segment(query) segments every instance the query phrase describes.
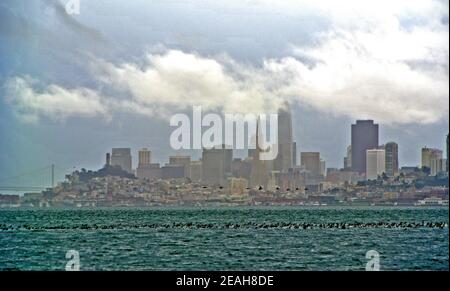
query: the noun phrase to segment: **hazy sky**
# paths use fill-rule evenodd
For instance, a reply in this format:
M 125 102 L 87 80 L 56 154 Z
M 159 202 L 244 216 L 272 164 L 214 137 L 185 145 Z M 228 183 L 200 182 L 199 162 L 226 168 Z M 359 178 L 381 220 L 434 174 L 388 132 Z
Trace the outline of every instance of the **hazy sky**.
M 329 167 L 341 167 L 346 147 L 350 142 L 350 125 L 358 118 L 370 118 L 380 124 L 380 142 L 384 143 L 392 140 L 399 143 L 401 165 L 417 165 L 420 161 L 420 147 L 425 146 L 444 148 L 448 128 L 449 104 L 449 28 L 448 1 L 403 0 L 387 1 L 344 0 L 340 1 L 310 1 L 240 0 L 208 1 L 80 0 L 80 15 L 68 15 L 64 10 L 65 0 L 2 0 L 0 6 L 0 186 L 3 178 L 16 175 L 54 163 L 58 166 L 58 178 L 74 167 L 98 168 L 104 163 L 104 153 L 112 147 L 132 147 L 136 162 L 136 150 L 142 147 L 151 148 L 155 162 L 166 162 L 167 155 L 176 153 L 169 148 L 170 129 L 168 119 L 172 114 L 191 111 L 193 105 L 201 105 L 206 110 L 225 112 L 273 112 L 285 99 L 292 103 L 294 136 L 299 151 L 319 151 Z M 42 183 L 49 177 L 44 175 L 34 183 Z

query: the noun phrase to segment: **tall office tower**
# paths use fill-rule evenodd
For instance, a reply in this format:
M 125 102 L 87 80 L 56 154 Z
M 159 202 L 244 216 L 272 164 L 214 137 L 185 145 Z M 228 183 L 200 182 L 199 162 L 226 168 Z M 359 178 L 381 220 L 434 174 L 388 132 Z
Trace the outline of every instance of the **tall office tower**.
M 266 166 L 266 161 L 260 159 L 260 156 L 263 150 L 259 146 L 259 139 L 265 137 L 262 137 L 260 128 L 259 119 L 257 123 L 256 134 L 256 140 L 255 138 L 256 145 L 256 149 L 252 153 L 251 162 L 250 183 L 250 187 L 262 187 L 267 190 L 268 180 L 268 172 Z
M 386 162 L 386 167 L 385 165 L 386 171 L 386 175 L 389 177 L 393 177 L 397 175 L 399 170 L 398 157 L 398 144 L 394 142 L 388 142 L 384 147 L 386 154 L 385 160 Z
M 114 166 L 120 166 L 121 168 L 129 173 L 132 173 L 132 162 L 131 149 L 129 148 L 113 148 L 112 150 L 111 161 L 111 165 Z
M 436 176 L 438 173 L 445 172 L 446 168 L 446 159 L 433 159 L 431 160 L 430 175 L 432 176 Z
M 294 141 L 292 145 L 292 155 L 293 159 L 292 166 L 293 167 L 297 166 L 297 143 Z
M 320 175 L 323 175 L 321 176 L 326 177 L 327 170 L 326 169 L 326 164 L 325 160 L 321 159 L 320 160 Z
M 169 165 L 180 165 L 184 167 L 184 176 L 188 178 L 191 178 L 191 157 L 189 156 L 170 156 L 169 159 Z
M 429 148 L 425 147 L 421 149 L 421 167 L 425 167 L 431 169 L 432 167 L 432 161 L 435 160 L 441 160 L 443 155 L 441 150 L 433 148 Z
M 151 150 L 150 152 L 147 148 L 143 148 L 138 152 L 139 156 L 139 160 L 138 167 L 140 167 L 148 165 L 151 163 Z
M 356 124 L 352 124 L 351 129 L 351 165 L 352 171 L 362 173 L 366 172 L 366 151 L 370 149 L 374 149 L 378 148 L 378 136 L 379 128 L 378 124 L 374 124 L 373 120 L 357 120 Z
M 344 169 L 351 169 L 352 167 L 352 157 L 351 159 L 352 153 L 352 148 L 350 144 L 347 148 L 346 158 L 345 156 L 344 161 Z
M 384 173 L 385 173 L 386 167 L 386 151 L 383 149 L 368 149 L 366 152 L 366 179 L 368 180 L 372 180 L 376 179 Z
M 318 152 L 301 152 L 301 165 L 304 169 L 308 171 L 312 177 L 317 177 L 321 175 L 321 164 L 320 153 Z
M 424 147 L 426 148 L 422 148 L 422 162 L 421 166 L 424 167 L 429 168 L 431 177 L 432 176 L 436 176 L 438 173 L 443 172 L 446 170 L 446 163 L 447 163 L 443 157 L 443 153 L 442 151 L 438 149 L 430 148 Z
M 203 149 L 202 156 L 202 182 L 211 185 L 216 185 L 227 186 L 227 178 L 231 176 L 231 171 L 232 157 L 233 153 L 232 149 L 226 149 L 224 145 L 221 148 Z
M 106 166 L 110 166 L 111 164 L 111 157 L 110 153 L 106 153 L 106 163 L 105 164 Z
M 282 108 L 278 109 L 278 155 L 275 161 L 274 165 L 274 169 L 281 172 L 286 172 L 293 167 L 293 159 L 294 161 L 293 152 L 292 122 L 291 109 L 289 103 L 285 102 Z

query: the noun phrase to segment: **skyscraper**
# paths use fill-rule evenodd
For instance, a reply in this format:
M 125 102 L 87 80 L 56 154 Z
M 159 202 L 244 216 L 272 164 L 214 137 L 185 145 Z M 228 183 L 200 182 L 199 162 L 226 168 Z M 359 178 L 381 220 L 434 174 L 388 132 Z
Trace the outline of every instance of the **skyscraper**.
M 442 159 L 442 151 L 438 149 L 423 147 L 421 151 L 421 167 L 423 168 L 425 167 L 431 169 L 432 167 L 433 160 L 435 160 L 437 161 Z
M 368 180 L 372 180 L 376 179 L 384 173 L 385 173 L 386 159 L 386 153 L 384 149 L 370 149 L 366 151 L 366 179 Z
M 260 159 L 260 157 L 262 150 L 259 146 L 259 139 L 263 138 L 261 135 L 259 119 L 257 123 L 255 142 L 256 148 L 252 153 L 251 161 L 250 184 L 251 187 L 262 187 L 267 189 L 268 183 L 268 172 L 266 166 L 266 161 Z
M 292 144 L 292 156 L 293 160 L 292 167 L 298 166 L 297 165 L 297 143 L 294 141 Z
M 142 148 L 144 149 L 139 150 L 138 155 L 139 157 L 138 166 L 136 169 L 136 176 L 139 178 L 144 179 L 144 178 L 152 180 L 159 179 L 162 177 L 162 172 L 159 164 L 152 164 L 151 161 L 151 151 L 146 148 Z
M 435 176 L 440 173 L 443 172 L 445 172 L 446 164 L 446 159 L 432 159 L 431 161 L 430 174 L 431 176 Z
M 204 149 L 202 153 L 202 182 L 211 185 L 216 185 L 227 186 L 227 179 L 231 174 L 232 153 L 233 153 L 232 149 L 226 149 L 224 145 L 220 148 Z
M 321 176 L 326 177 L 327 170 L 326 167 L 326 161 L 322 159 L 320 159 L 320 175 L 323 175 Z
M 320 175 L 321 175 L 321 164 L 320 153 L 318 152 L 301 152 L 301 165 L 304 169 L 308 171 L 312 177 L 316 177 Z
M 398 159 L 398 144 L 394 142 L 389 142 L 384 147 L 386 155 L 385 160 L 386 164 L 385 168 L 386 172 L 387 177 L 393 177 L 397 175 L 398 173 L 399 168 Z
M 282 172 L 286 172 L 293 167 L 293 163 L 294 159 L 293 154 L 294 150 L 293 146 L 292 127 L 292 120 L 291 109 L 289 103 L 285 102 L 283 106 L 278 111 L 278 155 L 276 159 L 274 164 L 275 170 Z
M 139 154 L 139 160 L 138 167 L 140 167 L 148 165 L 151 163 L 151 151 L 150 151 L 146 148 L 142 149 L 141 149 L 138 154 Z
M 345 156 L 344 161 L 344 169 L 351 169 L 352 167 L 352 161 L 351 157 L 352 153 L 351 145 L 350 144 L 347 148 L 346 158 Z
M 132 173 L 132 162 L 131 149 L 129 148 L 114 148 L 112 149 L 111 160 L 111 165 L 114 166 L 120 166 L 121 168 L 129 173 Z
M 378 148 L 378 138 L 379 128 L 378 124 L 374 124 L 374 120 L 357 120 L 356 124 L 352 124 L 351 129 L 351 165 L 352 171 L 363 173 L 366 171 L 366 151 L 370 149 L 374 149 Z
M 443 154 L 442 150 L 437 149 L 433 148 L 429 148 L 425 147 L 426 148 L 422 148 L 421 167 L 424 168 L 428 168 L 431 176 L 434 176 L 441 172 L 444 172 L 446 169 L 446 164 L 447 162 L 443 158 Z

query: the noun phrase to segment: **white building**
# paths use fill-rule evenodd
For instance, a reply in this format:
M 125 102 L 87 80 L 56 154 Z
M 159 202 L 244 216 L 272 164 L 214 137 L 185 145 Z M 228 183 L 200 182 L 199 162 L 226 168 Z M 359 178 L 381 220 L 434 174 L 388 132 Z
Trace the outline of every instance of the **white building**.
M 385 171 L 385 150 L 383 149 L 371 149 L 366 151 L 366 179 L 368 180 L 372 180 L 377 179 L 378 176 L 382 175 Z

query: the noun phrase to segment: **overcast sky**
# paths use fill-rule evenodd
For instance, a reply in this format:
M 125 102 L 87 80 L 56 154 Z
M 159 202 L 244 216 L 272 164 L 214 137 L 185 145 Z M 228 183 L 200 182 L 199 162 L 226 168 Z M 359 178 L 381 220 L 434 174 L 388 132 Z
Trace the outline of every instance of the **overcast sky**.
M 112 147 L 132 147 L 135 154 L 139 147 L 151 148 L 155 162 L 166 162 L 168 154 L 174 154 L 169 145 L 170 129 L 168 119 L 172 114 L 190 111 L 194 104 L 215 112 L 270 112 L 286 99 L 293 105 L 294 135 L 299 151 L 319 151 L 329 167 L 341 167 L 346 146 L 350 143 L 350 126 L 356 118 L 373 119 L 380 124 L 380 143 L 395 141 L 399 143 L 401 165 L 418 165 L 420 161 L 420 148 L 425 145 L 444 149 L 445 136 L 448 132 L 449 92 L 449 28 L 448 1 L 403 0 L 377 1 L 346 0 L 334 1 L 299 1 L 251 0 L 204 1 L 80 0 L 80 15 L 67 15 L 64 7 L 66 0 L 2 0 L 0 7 L 0 186 L 2 178 L 16 175 L 54 163 L 59 167 L 59 177 L 63 177 L 63 170 L 83 167 L 95 169 L 103 164 L 105 152 Z

